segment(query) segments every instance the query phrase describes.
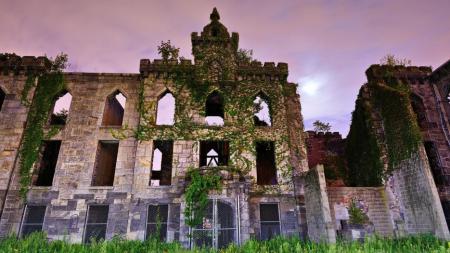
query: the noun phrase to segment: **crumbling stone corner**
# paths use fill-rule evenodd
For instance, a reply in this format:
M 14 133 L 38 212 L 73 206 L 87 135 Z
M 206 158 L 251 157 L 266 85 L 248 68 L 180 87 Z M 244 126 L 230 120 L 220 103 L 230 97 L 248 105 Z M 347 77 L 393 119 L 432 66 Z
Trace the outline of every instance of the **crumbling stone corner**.
M 309 171 L 305 176 L 305 193 L 306 217 L 308 228 L 308 236 L 310 240 L 317 242 L 336 243 L 336 234 L 331 216 L 327 192 L 323 165 L 317 165 Z

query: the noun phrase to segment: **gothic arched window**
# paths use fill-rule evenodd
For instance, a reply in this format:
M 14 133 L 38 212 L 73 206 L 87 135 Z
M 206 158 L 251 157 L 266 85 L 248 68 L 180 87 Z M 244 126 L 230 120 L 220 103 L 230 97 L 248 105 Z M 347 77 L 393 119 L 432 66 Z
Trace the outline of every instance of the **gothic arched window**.
M 425 107 L 423 102 L 421 98 L 417 95 L 413 93 L 410 95 L 411 105 L 413 110 L 416 115 L 416 117 L 418 124 L 421 129 L 426 129 L 427 127 L 427 120 Z
M 255 98 L 253 102 L 254 104 L 254 115 L 253 113 L 254 124 L 257 126 L 271 126 L 272 124 L 269 105 L 269 99 L 264 94 L 260 94 L 255 97 Z
M 160 97 L 157 104 L 157 108 L 156 125 L 173 125 L 174 123 L 175 109 L 175 99 L 173 95 L 170 91 L 166 90 Z
M 64 125 L 68 122 L 67 121 L 68 114 L 70 110 L 72 100 L 72 96 L 69 92 L 65 91 L 64 90 L 57 98 L 54 104 L 52 113 L 50 119 L 50 125 Z
M 126 98 L 120 91 L 116 91 L 110 95 L 107 99 L 105 104 L 102 123 L 103 126 L 121 126 L 123 121 L 124 111 L 125 108 Z

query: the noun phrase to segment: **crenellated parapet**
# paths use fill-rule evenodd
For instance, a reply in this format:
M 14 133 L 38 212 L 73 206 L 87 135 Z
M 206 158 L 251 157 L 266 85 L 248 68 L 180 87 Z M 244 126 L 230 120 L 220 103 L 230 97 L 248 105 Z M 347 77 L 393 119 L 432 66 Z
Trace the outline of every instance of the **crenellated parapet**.
M 0 54 L 0 74 L 3 74 L 7 75 L 11 73 L 16 74 L 14 75 L 29 73 L 38 73 L 46 71 L 51 65 L 51 63 L 47 57 L 42 56 L 38 57 L 32 56 L 25 56 L 21 57 L 15 54 L 10 54 Z
M 389 79 L 395 78 L 403 82 L 408 83 L 424 83 L 428 78 L 432 71 L 431 67 L 423 66 L 404 66 L 398 65 L 394 66 L 386 65 L 381 65 L 375 64 L 377 65 L 371 65 L 366 71 L 366 75 L 369 82 L 373 82 L 386 81 Z
M 141 75 L 147 76 L 151 73 L 158 75 L 163 74 L 169 74 L 181 71 L 182 72 L 191 72 L 194 70 L 194 66 L 191 60 L 187 59 L 183 59 L 179 61 L 177 60 L 168 60 L 156 59 L 152 61 L 148 59 L 140 59 L 140 66 L 139 70 Z

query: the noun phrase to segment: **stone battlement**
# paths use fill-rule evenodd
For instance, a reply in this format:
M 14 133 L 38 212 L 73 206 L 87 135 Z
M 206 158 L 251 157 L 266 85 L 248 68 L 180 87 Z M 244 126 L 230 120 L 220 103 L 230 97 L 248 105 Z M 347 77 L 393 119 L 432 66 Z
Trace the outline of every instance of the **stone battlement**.
M 38 57 L 32 56 L 25 56 L 21 57 L 17 55 L 13 54 L 0 54 L 0 74 L 8 74 L 10 73 L 17 74 L 21 73 L 38 72 L 46 71 L 45 70 L 50 67 L 50 62 L 47 57 L 43 56 Z
M 399 65 L 394 66 L 386 65 L 380 65 L 376 64 L 370 66 L 366 71 L 366 75 L 369 82 L 372 81 L 376 81 L 385 80 L 387 77 L 386 73 L 390 73 L 396 78 L 410 83 L 417 82 L 422 83 L 428 78 L 432 71 L 431 67 L 423 66 L 407 66 L 407 67 Z

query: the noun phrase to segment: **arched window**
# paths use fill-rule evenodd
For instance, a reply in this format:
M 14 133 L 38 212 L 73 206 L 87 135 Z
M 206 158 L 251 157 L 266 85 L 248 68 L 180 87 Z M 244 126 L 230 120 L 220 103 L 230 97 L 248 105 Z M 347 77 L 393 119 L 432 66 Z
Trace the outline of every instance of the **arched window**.
M 69 113 L 72 99 L 72 95 L 68 92 L 66 91 L 62 93 L 56 98 L 56 99 L 50 119 L 50 125 L 65 125 L 67 121 L 68 113 Z
M 1 111 L 6 95 L 7 94 L 3 91 L 4 90 L 0 88 L 0 111 Z
M 124 111 L 126 102 L 126 98 L 120 91 L 116 91 L 107 98 L 104 110 L 102 124 L 104 126 L 121 126 L 123 121 Z
M 413 93 L 410 95 L 411 105 L 413 110 L 416 115 L 416 117 L 418 124 L 421 129 L 426 129 L 428 124 L 427 125 L 427 120 L 425 107 L 423 102 L 421 98 L 417 95 Z
M 205 120 L 208 126 L 209 125 L 223 125 L 224 123 L 224 110 L 223 99 L 219 92 L 215 91 L 214 90 L 207 98 L 205 106 L 205 116 L 206 116 Z
M 272 125 L 268 98 L 264 94 L 260 94 L 255 97 L 254 104 L 254 116 L 253 114 L 254 124 L 257 126 L 270 126 Z
M 173 125 L 174 123 L 175 109 L 175 99 L 173 95 L 169 91 L 165 91 L 160 97 L 158 101 L 157 107 L 157 111 L 156 124 L 159 125 Z

